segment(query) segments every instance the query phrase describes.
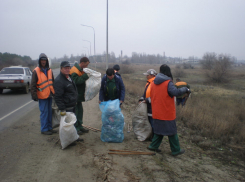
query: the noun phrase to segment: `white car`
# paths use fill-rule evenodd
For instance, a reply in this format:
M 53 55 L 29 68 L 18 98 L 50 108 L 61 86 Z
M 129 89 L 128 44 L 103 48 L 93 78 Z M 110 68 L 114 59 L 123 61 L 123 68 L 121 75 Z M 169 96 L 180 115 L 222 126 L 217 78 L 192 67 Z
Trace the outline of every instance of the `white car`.
M 11 90 L 19 89 L 23 89 L 25 94 L 29 93 L 30 86 L 32 77 L 32 73 L 30 69 L 28 67 L 16 66 L 9 66 L 11 67 L 6 67 L 1 70 L 0 75 L 0 94 L 2 94 L 4 88 L 5 89 L 13 89 Z

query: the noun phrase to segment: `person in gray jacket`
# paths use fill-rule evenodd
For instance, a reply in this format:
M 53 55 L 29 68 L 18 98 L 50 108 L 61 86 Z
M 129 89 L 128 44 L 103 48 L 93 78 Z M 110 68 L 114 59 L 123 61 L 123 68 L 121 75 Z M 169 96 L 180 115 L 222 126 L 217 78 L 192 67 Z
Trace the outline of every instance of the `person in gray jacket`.
M 151 91 L 150 95 L 152 108 L 152 114 L 154 131 L 154 135 L 151 143 L 147 149 L 158 152 L 162 152 L 159 148 L 160 145 L 164 136 L 168 136 L 169 141 L 172 155 L 174 156 L 182 154 L 186 151 L 180 148 L 179 141 L 177 133 L 177 128 L 175 118 L 176 120 L 176 111 L 175 107 L 174 96 L 178 96 L 191 91 L 186 87 L 176 88 L 172 81 L 173 79 L 170 68 L 165 64 L 160 67 L 160 72 L 155 78 L 151 86 Z

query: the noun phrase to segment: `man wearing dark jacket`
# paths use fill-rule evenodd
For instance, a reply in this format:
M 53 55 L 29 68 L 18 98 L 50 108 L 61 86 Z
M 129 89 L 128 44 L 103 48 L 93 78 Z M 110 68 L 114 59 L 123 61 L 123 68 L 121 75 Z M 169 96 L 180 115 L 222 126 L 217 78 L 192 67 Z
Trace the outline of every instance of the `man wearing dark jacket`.
M 86 81 L 89 77 L 88 76 L 83 70 L 83 68 L 86 68 L 89 64 L 90 62 L 88 58 L 86 57 L 84 57 L 80 59 L 80 63 L 75 63 L 75 65 L 71 68 L 70 73 L 72 79 L 76 85 L 78 92 L 78 99 L 76 105 L 75 111 L 77 119 L 75 126 L 76 129 L 78 134 L 80 135 L 84 133 L 86 133 L 90 130 L 85 129 L 82 125 L 83 123 L 83 109 L 82 102 L 86 101 L 85 100 L 85 96 L 84 95 L 85 93 Z
M 120 76 L 115 75 L 114 70 L 113 68 L 108 68 L 106 72 L 106 73 L 102 79 L 101 84 L 101 86 L 99 94 L 99 103 L 103 102 L 104 101 L 119 99 L 121 105 L 124 101 L 125 93 L 125 88 L 122 80 Z
M 35 101 L 39 101 L 40 116 L 41 126 L 41 133 L 45 135 L 52 135 L 52 133 L 56 133 L 58 131 L 54 131 L 52 127 L 52 96 L 55 92 L 53 86 L 54 78 L 52 70 L 49 67 L 48 57 L 43 53 L 41 53 L 39 57 L 39 66 L 35 68 L 32 75 L 31 90 L 32 99 Z
M 72 80 L 69 74 L 71 69 L 70 65 L 68 61 L 62 61 L 60 67 L 61 67 L 60 72 L 60 74 L 56 77 L 54 82 L 55 96 L 55 101 L 60 111 L 60 115 L 63 116 L 67 115 L 66 114 L 66 112 L 71 112 L 75 113 L 75 107 L 77 102 L 78 92 L 77 94 L 77 89 L 75 84 Z M 84 140 L 80 138 L 76 141 L 82 141 Z

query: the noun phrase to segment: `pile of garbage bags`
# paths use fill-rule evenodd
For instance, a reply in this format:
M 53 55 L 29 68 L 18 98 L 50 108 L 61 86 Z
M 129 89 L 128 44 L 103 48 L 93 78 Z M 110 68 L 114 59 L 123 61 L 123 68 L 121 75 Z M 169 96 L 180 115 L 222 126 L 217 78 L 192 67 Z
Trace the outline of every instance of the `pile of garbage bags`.
M 88 74 L 89 78 L 90 79 L 86 80 L 85 97 L 85 101 L 88 101 L 93 99 L 99 92 L 101 84 L 101 73 L 88 68 L 84 68 L 83 71 Z
M 124 117 L 122 113 L 120 108 L 120 104 L 119 99 L 115 99 L 117 100 L 103 102 L 99 105 L 102 112 L 102 123 L 101 136 L 101 140 L 104 142 L 108 142 L 119 143 L 123 142 L 124 138 L 124 132 L 123 134 L 124 124 Z

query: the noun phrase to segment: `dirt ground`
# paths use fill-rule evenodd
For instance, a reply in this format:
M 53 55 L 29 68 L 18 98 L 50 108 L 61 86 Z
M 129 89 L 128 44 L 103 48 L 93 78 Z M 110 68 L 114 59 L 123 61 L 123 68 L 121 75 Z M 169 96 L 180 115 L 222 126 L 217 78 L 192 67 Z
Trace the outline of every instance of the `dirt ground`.
M 0 181 L 5 182 L 18 182 L 35 181 L 40 182 L 53 181 L 61 182 L 65 181 L 74 182 L 81 181 L 88 182 L 92 181 L 131 182 L 141 181 L 139 182 L 198 181 L 245 181 L 245 165 L 243 161 L 239 161 L 234 164 L 225 162 L 218 158 L 210 156 L 208 152 L 191 143 L 184 136 L 183 128 L 179 128 L 180 142 L 182 148 L 186 149 L 186 153 L 176 157 L 170 156 L 170 148 L 166 136 L 160 148 L 162 152 L 152 156 L 146 155 L 116 155 L 108 154 L 109 149 L 125 150 L 148 151 L 146 148 L 150 143 L 149 141 L 145 142 L 141 142 L 136 139 L 133 132 L 128 133 L 126 127 L 124 130 L 125 140 L 121 143 L 105 143 L 100 140 L 100 132 L 90 132 L 81 136 L 85 140 L 83 143 L 79 142 L 76 146 L 70 146 L 62 151 L 59 141 L 59 134 L 55 134 L 48 136 L 40 134 L 39 108 L 36 107 L 17 122 L 9 128 L 0 133 Z M 101 118 L 101 112 L 98 105 L 98 95 L 95 99 L 83 104 L 84 110 L 84 124 L 90 126 L 100 129 L 102 125 Z M 122 108 L 125 120 L 127 126 L 128 121 L 131 125 L 131 116 L 126 102 Z

